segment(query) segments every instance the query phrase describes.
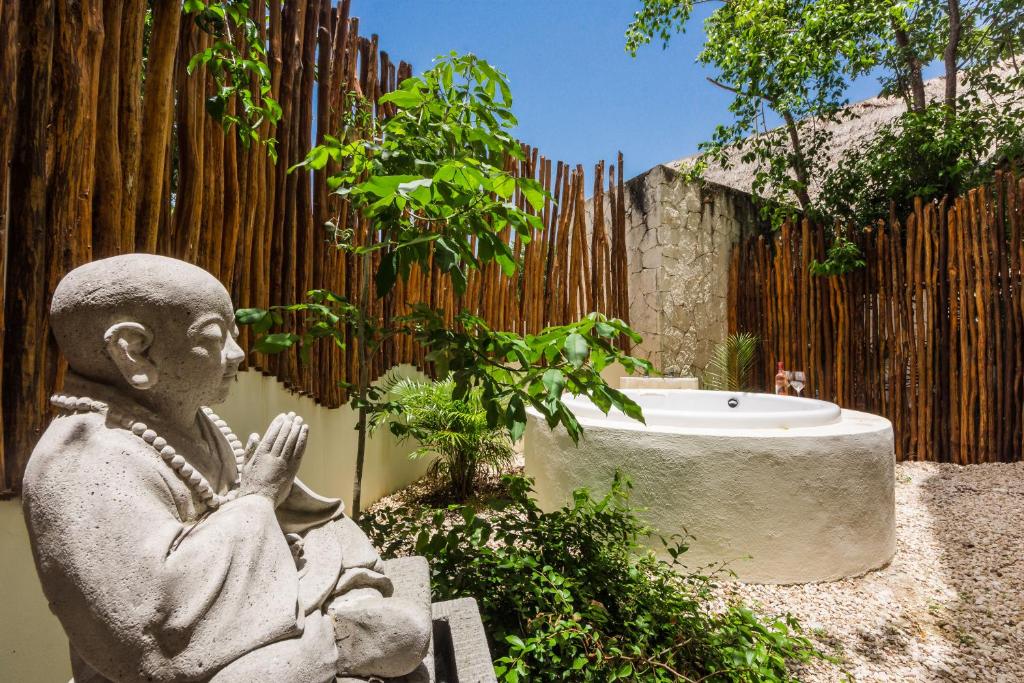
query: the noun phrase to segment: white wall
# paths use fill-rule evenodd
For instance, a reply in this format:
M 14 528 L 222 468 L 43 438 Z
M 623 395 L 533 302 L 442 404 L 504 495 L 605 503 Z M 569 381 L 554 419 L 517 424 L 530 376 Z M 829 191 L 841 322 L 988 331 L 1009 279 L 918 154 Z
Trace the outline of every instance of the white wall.
M 71 677 L 67 643 L 59 623 L 49 610 L 37 578 L 21 510 L 21 500 L 0 501 L 0 681 L 32 683 L 64 683 Z
M 0 681 L 23 683 L 65 683 L 71 677 L 66 639 L 58 621 L 49 611 L 36 575 L 21 509 L 21 500 L 0 501 Z M 355 413 L 347 407 L 331 410 L 316 405 L 311 399 L 288 393 L 275 379 L 252 372 L 241 373 L 228 401 L 215 409 L 231 426 L 243 441 L 250 432 L 263 432 L 276 414 L 295 410 L 310 424 L 310 436 L 299 477 L 318 493 L 342 498 L 348 503 L 351 497 L 356 447 Z M 411 448 L 398 445 L 385 427 L 368 443 L 362 490 L 364 507 L 422 476 L 428 465 L 427 461 L 410 461 L 407 455 Z M 411 368 L 404 367 L 402 373 L 416 372 Z
M 271 377 L 254 372 L 239 373 L 238 381 L 226 403 L 215 407 L 217 414 L 225 419 L 242 441 L 252 432 L 263 433 L 276 415 L 282 412 L 295 411 L 310 425 L 309 439 L 299 475 L 300 479 L 320 494 L 343 498 L 348 506 L 352 497 L 357 439 L 356 428 L 356 413 L 348 407 L 329 409 L 316 405 L 312 399 L 287 392 Z M 410 461 L 407 454 L 413 449 L 405 445 L 399 446 L 384 426 L 368 443 L 362 486 L 362 503 L 364 508 L 380 498 L 416 480 L 424 474 L 428 461 Z M 396 371 L 404 375 L 416 374 L 412 366 L 400 366 Z

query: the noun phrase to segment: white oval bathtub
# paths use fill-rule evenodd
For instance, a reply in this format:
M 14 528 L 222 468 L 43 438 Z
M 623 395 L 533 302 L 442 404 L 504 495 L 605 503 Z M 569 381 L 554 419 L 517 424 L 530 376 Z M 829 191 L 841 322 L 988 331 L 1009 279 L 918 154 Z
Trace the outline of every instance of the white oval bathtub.
M 625 392 L 641 406 L 647 427 L 667 427 L 714 428 L 731 429 L 810 427 L 838 423 L 841 417 L 841 409 L 835 404 L 819 400 L 754 393 L 690 390 L 632 389 Z M 588 398 L 570 398 L 566 402 L 576 416 L 606 422 L 634 422 L 631 418 L 613 408 L 606 417 Z
M 585 430 L 578 448 L 561 429 L 552 432 L 535 412 L 529 416 L 524 445 L 527 474 L 535 479 L 536 498 L 543 509 L 552 509 L 571 501 L 571 491 L 584 486 L 597 494 L 606 491 L 617 469 L 633 480 L 633 502 L 662 535 L 687 533 L 695 538 L 681 560 L 690 568 L 725 562 L 740 580 L 759 583 L 797 583 L 822 581 L 857 575 L 887 564 L 895 550 L 894 452 L 891 423 L 878 416 L 845 409 L 824 401 L 771 395 L 709 391 L 625 390 L 643 408 L 646 426 L 614 410 L 606 416 L 585 398 L 568 402 Z

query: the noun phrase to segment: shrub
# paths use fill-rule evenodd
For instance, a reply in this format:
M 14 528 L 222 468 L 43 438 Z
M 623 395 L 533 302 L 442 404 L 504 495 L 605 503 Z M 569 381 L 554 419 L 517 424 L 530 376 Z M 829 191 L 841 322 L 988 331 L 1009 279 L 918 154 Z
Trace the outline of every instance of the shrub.
M 439 381 L 422 381 L 406 378 L 390 379 L 384 386 L 391 398 L 390 429 L 401 441 L 413 437 L 421 445 L 409 455 L 413 458 L 438 456 L 431 467 L 430 474 L 441 481 L 445 489 L 457 500 L 464 500 L 472 491 L 479 472 L 484 468 L 499 470 L 509 465 L 515 454 L 507 431 L 491 429 L 488 425 L 487 414 L 479 396 L 479 390 L 470 390 L 462 400 L 454 398 L 455 380 L 451 376 Z
M 468 506 L 417 510 L 403 509 L 381 510 L 363 519 L 365 529 L 386 558 L 415 552 L 430 558 L 435 600 L 469 596 L 477 598 L 492 644 L 496 672 L 503 683 L 527 681 L 781 681 L 793 680 L 787 668 L 790 662 L 806 661 L 818 655 L 792 618 L 765 619 L 738 603 L 713 608 L 713 577 L 684 568 L 678 561 L 687 547 L 679 542 L 665 546 L 674 563 L 659 560 L 638 542 L 649 532 L 628 506 L 629 483 L 617 475 L 609 495 L 597 500 L 585 490 L 575 491 L 572 504 L 554 512 L 542 513 L 530 496 L 531 486 L 526 478 L 507 476 L 504 480 L 509 496 L 478 513 Z
M 749 333 L 730 334 L 723 342 L 717 343 L 712 352 L 711 357 L 701 376 L 703 386 L 707 389 L 726 391 L 742 391 L 748 388 L 756 357 L 756 353 L 759 340 L 757 336 Z

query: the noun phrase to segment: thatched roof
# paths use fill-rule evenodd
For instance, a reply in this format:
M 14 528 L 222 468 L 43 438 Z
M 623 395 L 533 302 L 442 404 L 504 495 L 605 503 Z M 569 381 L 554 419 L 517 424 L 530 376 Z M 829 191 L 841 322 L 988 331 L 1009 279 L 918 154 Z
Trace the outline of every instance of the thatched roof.
M 832 134 L 829 167 L 833 167 L 847 150 L 858 148 L 867 143 L 877 128 L 894 120 L 907 110 L 906 102 L 900 97 L 875 97 L 851 105 L 846 109 L 855 115 L 833 124 L 827 124 Z M 705 180 L 751 194 L 755 163 L 746 163 L 741 160 L 742 152 L 737 151 L 731 155 L 728 169 L 712 163 L 703 175 Z M 925 81 L 926 98 L 929 102 L 943 99 L 945 87 L 945 76 Z M 688 166 L 695 159 L 695 155 L 664 164 L 675 170 Z M 809 193 L 814 197 L 820 189 L 813 178 Z M 1009 75 L 1011 70 L 1007 67 L 996 71 L 1001 75 Z

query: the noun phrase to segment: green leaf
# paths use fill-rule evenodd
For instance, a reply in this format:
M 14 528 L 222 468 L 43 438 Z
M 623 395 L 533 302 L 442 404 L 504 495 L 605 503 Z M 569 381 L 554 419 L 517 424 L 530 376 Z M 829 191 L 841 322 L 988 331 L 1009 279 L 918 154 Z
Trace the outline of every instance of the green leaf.
M 275 333 L 263 337 L 255 344 L 254 349 L 256 352 L 271 354 L 278 353 L 291 347 L 301 338 L 297 335 L 292 333 Z
M 421 176 L 409 175 L 375 175 L 359 185 L 360 190 L 374 195 L 381 198 L 386 198 L 395 194 L 401 184 L 421 179 Z
M 498 263 L 506 277 L 510 277 L 514 275 L 518 267 L 516 261 L 504 253 L 499 253 L 494 256 L 496 262 Z
M 412 88 L 406 89 L 402 88 L 383 95 L 379 100 L 380 103 L 392 103 L 401 109 L 410 109 L 418 106 L 424 102 L 424 95 L 417 89 Z
M 520 178 L 516 181 L 523 195 L 536 212 L 543 209 L 547 193 L 539 182 L 530 178 Z
M 507 199 L 513 195 L 516 185 L 516 181 L 510 174 L 501 174 L 492 181 L 492 190 L 500 197 Z
M 419 179 L 399 184 L 397 191 L 403 196 L 414 199 L 418 204 L 425 205 L 429 203 L 432 195 L 430 190 L 433 181 L 429 178 L 419 178 Z
M 395 248 L 400 249 L 406 248 L 428 242 L 436 241 L 441 237 L 441 233 L 427 233 L 411 239 L 398 242 Z
M 580 367 L 585 363 L 589 356 L 589 346 L 586 339 L 581 335 L 574 332 L 567 336 L 563 346 L 563 349 L 569 362 L 576 368 Z
M 244 308 L 238 309 L 235 313 L 235 322 L 239 325 L 251 325 L 259 322 L 269 316 L 268 310 L 256 308 Z
M 214 120 L 220 122 L 224 117 L 227 105 L 227 100 L 220 95 L 214 95 L 206 99 L 206 110 Z
M 548 394 L 555 398 L 561 398 L 565 385 L 565 378 L 564 374 L 560 369 L 552 368 L 545 371 L 542 377 L 542 382 Z

